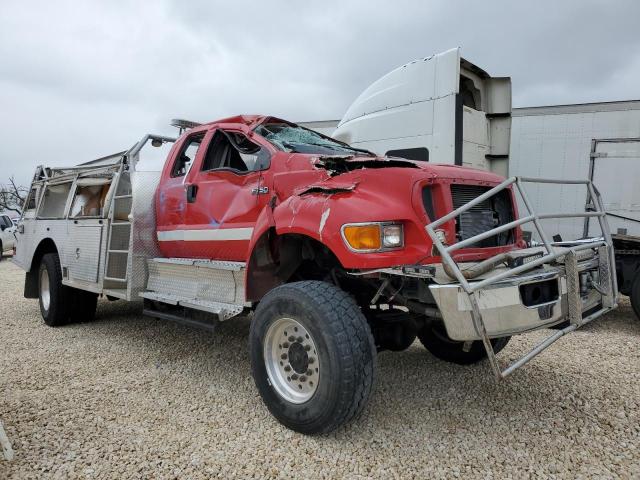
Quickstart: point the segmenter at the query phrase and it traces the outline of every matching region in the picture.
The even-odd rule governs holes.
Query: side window
[[[390,150],[386,152],[385,156],[390,157],[397,157],[412,160],[422,161],[429,162],[429,150],[425,147],[417,147],[415,148],[408,148],[404,149]]]
[[[175,161],[171,173],[171,177],[181,177],[186,175],[189,170],[191,165],[195,159],[198,150],[204,137],[204,133],[202,134],[195,135],[187,139]]]
[[[460,76],[460,83],[459,90],[462,100],[463,105],[471,108],[475,110],[482,110],[481,97],[480,90],[476,87],[472,79]]]
[[[269,155],[267,151],[247,138],[244,134],[237,132],[229,132],[218,130],[214,135],[210,143],[204,160],[202,164],[202,171],[206,171],[220,169],[226,169],[233,170],[237,172],[248,172],[260,170],[267,168],[269,163]]]
[[[2,215],[4,216],[0,216],[0,228],[3,230],[12,226],[13,224],[9,218],[9,217]]]
[[[63,218],[66,204],[71,188],[72,183],[62,183],[64,184],[47,185],[38,216],[41,218]]]

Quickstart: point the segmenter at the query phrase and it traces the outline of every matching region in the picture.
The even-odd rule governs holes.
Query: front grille
[[[496,227],[514,221],[510,191],[504,190],[493,196],[479,203],[456,218],[456,233],[457,241],[465,240],[474,236],[490,230]],[[472,185],[451,184],[451,191],[454,209],[461,207],[491,189],[491,187]],[[506,245],[514,242],[514,231],[510,230],[473,244],[473,247],[493,247]]]

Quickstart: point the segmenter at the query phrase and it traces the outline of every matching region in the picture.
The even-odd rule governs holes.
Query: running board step
[[[213,322],[209,321],[191,318],[187,317],[183,311],[183,315],[159,311],[159,310],[144,308],[143,310],[143,314],[148,316],[165,320],[169,320],[181,324],[206,330],[212,332],[215,330],[217,322]]]
[[[140,296],[146,299],[171,305],[183,307],[215,314],[223,321],[242,313],[244,306],[240,305],[190,298],[165,293],[149,292],[141,292]]]

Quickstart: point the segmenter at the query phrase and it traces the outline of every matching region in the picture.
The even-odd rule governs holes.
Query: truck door
[[[270,155],[268,148],[249,138],[250,133],[237,130],[216,128],[208,133],[204,144],[206,148],[191,169],[187,177],[187,204],[183,240],[184,256],[188,257],[235,261],[246,261],[249,244],[255,223],[266,200],[261,183],[263,169],[268,168]]]
[[[183,251],[184,243],[182,239],[185,222],[187,199],[187,176],[196,159],[196,155],[201,155],[201,146],[204,141],[206,132],[200,131],[187,136],[175,148],[176,155],[168,154],[173,164],[167,165],[162,175],[161,185],[156,198],[156,220],[161,252],[168,257],[184,257]]]
[[[607,218],[612,234],[617,234],[640,236],[640,195],[637,181],[640,177],[640,138],[632,139],[594,140],[592,144],[591,161],[591,177],[594,184],[600,191],[606,212],[609,214]],[[587,231],[588,235],[595,235],[600,233],[598,222],[592,219],[588,224]]]

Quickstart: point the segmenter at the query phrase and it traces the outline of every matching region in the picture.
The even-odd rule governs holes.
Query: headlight
[[[347,224],[342,227],[342,235],[345,242],[352,251],[361,252],[372,252],[401,248],[404,243],[403,228],[402,224],[382,222],[378,223]]]

